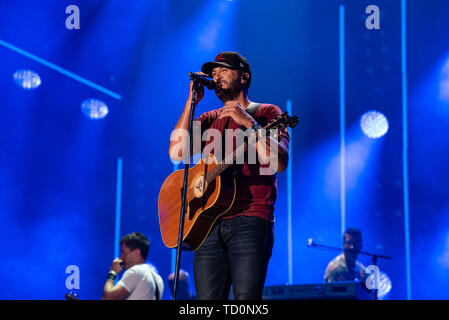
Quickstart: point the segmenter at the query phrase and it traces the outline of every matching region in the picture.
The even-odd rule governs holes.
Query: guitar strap
[[[151,275],[155,284],[155,300],[160,300],[161,297],[160,296],[159,288],[157,282],[156,278],[152,270],[151,271]]]
[[[250,103],[245,110],[250,116],[254,118],[261,103],[250,102]],[[240,165],[234,165],[231,167],[233,167],[230,171],[233,176],[236,177],[240,174],[240,171],[242,166]],[[242,130],[246,130],[246,128],[242,126]]]
[[[254,118],[255,114],[256,114],[258,109],[261,104],[261,103],[250,102],[250,103],[245,110],[250,116]],[[227,168],[228,173],[235,177],[237,177],[240,173],[240,172],[242,165],[239,165],[235,164],[228,169]],[[227,127],[228,124],[230,119],[229,118],[227,123],[226,121],[225,127]],[[242,126],[241,128],[242,130],[246,130],[246,128]]]
[[[262,103],[259,103],[251,102],[247,107],[245,111],[251,116],[254,118],[255,115],[258,109],[261,104]]]
[[[155,295],[155,300],[160,300],[159,291],[157,284],[156,282],[155,286],[156,286],[155,292],[156,290]]]

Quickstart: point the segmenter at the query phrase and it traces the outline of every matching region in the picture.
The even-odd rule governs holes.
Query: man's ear
[[[241,82],[243,83],[246,83],[248,81],[249,77],[249,73],[245,72],[242,72],[241,76],[241,80],[245,82]]]
[[[133,255],[137,258],[141,258],[141,252],[139,248],[137,248],[132,251]]]

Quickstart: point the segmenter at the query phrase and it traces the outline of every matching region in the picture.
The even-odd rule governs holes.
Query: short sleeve
[[[213,122],[218,116],[218,112],[215,110],[207,112],[206,112],[196,119],[196,121],[200,122],[201,126],[201,133],[202,133],[207,129],[210,127]]]
[[[117,284],[125,288],[129,293],[133,292],[137,285],[140,279],[140,276],[135,270],[129,269],[124,274],[121,279]]]
[[[275,105],[265,104],[259,107],[258,111],[255,116],[255,120],[263,127],[264,127],[270,122],[281,115],[282,115],[281,109]],[[279,130],[278,137],[278,141],[283,144],[288,148],[288,145],[290,138],[287,128]]]
[[[260,125],[266,125],[266,124],[282,114],[281,110],[278,106],[269,104],[262,104],[258,109],[255,116],[256,117],[256,121],[261,119],[257,119],[259,118],[263,118],[266,120],[261,122],[267,122]]]

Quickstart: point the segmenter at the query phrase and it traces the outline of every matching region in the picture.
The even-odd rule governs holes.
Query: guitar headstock
[[[289,116],[287,112],[284,112],[279,116],[272,120],[268,125],[263,128],[266,129],[282,129],[288,127],[294,128],[297,125],[298,121],[298,117],[296,116]]]

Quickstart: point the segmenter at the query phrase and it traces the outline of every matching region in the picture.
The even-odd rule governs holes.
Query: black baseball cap
[[[216,67],[226,67],[235,70],[240,70],[249,73],[249,77],[247,85],[248,88],[251,81],[251,73],[249,64],[247,59],[243,57],[243,56],[236,52],[220,52],[217,56],[213,62],[208,62],[202,65],[201,71],[211,77],[212,75],[212,70]]]

